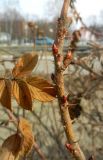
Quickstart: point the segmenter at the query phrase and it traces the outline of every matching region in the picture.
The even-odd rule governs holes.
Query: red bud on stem
[[[53,54],[57,55],[58,53],[58,48],[55,43],[54,43],[52,47]]]

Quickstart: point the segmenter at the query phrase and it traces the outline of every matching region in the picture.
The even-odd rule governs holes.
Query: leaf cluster
[[[33,53],[28,53],[19,58],[16,64],[10,74],[0,78],[0,101],[3,106],[11,110],[12,109],[11,104],[11,98],[14,97],[19,105],[23,108],[27,110],[32,110],[32,100],[36,99],[37,100],[44,102],[48,102],[53,100],[54,99],[56,95],[55,88],[52,84],[43,78],[38,76],[32,76],[31,73],[38,61],[38,55],[37,55]]]

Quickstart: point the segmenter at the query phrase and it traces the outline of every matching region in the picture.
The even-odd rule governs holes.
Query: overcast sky
[[[39,18],[44,18],[46,17],[47,19],[48,14],[48,10],[47,2],[49,2],[48,4],[50,5],[54,1],[60,1],[58,0],[0,0],[0,5],[3,1],[4,3],[5,1],[4,6],[6,6],[6,2],[9,1],[8,4],[9,5],[13,4],[15,2],[19,1],[19,8],[22,12],[26,14],[35,15]],[[100,15],[101,10],[103,10],[103,0],[77,0],[76,5],[78,10],[83,18],[83,19],[87,19],[88,17],[92,15],[96,15],[96,16]],[[55,14],[54,13],[52,9],[51,13],[52,11],[51,15]],[[57,9],[58,11],[58,8]]]
[[[88,17],[90,15],[99,15],[100,11],[103,10],[103,0],[77,0],[76,4],[77,4],[78,11],[82,14],[83,17]],[[21,8],[22,8],[24,12],[33,13],[39,15],[41,17],[43,17],[45,12],[45,8],[47,7],[46,4],[48,0],[20,0]],[[53,0],[49,0],[52,4],[52,1],[55,1]]]

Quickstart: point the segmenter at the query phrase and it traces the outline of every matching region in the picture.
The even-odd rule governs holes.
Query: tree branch
[[[67,149],[69,150],[73,157],[77,160],[85,160],[85,157],[83,153],[80,148],[76,138],[74,132],[72,128],[72,124],[69,113],[68,108],[69,110],[69,105],[66,99],[65,92],[64,82],[63,71],[61,66],[63,62],[63,53],[62,55],[64,40],[66,34],[68,21],[67,15],[68,9],[70,5],[71,0],[64,0],[63,7],[62,9],[60,18],[58,20],[58,25],[56,38],[52,48],[53,52],[54,59],[55,63],[55,80],[57,91],[58,100],[61,113],[61,116],[63,124],[67,138],[69,144],[66,144]]]

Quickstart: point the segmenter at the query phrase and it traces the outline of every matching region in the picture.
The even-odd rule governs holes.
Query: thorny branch
[[[61,113],[61,116],[63,124],[67,138],[68,142],[66,145],[67,148],[75,159],[78,160],[85,160],[85,157],[81,149],[80,148],[74,133],[72,126],[72,124],[68,110],[69,109],[69,105],[66,99],[65,92],[64,82],[63,71],[61,68],[63,56],[62,54],[63,48],[64,39],[67,29],[67,27],[66,29],[68,23],[67,19],[67,12],[70,5],[71,0],[64,0],[63,7],[62,9],[60,18],[58,20],[58,25],[56,39],[53,45],[53,54],[55,62],[55,80],[57,91],[59,105]]]

